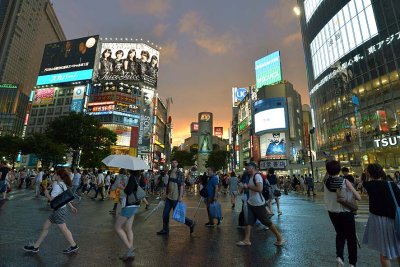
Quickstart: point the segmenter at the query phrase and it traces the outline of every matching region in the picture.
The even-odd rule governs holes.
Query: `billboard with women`
[[[113,81],[121,82],[126,81],[143,82],[150,86],[155,87],[157,86],[159,60],[159,51],[149,45],[142,43],[103,43],[102,45],[99,63],[97,67],[95,79],[98,82],[115,82]]]

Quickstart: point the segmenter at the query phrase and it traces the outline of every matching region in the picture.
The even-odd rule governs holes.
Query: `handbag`
[[[209,207],[210,213],[210,217],[213,218],[218,219],[222,218],[221,204],[220,203],[215,201],[210,204],[210,209]]]
[[[50,201],[50,207],[55,210],[57,210],[61,207],[68,203],[74,199],[74,196],[71,190],[70,189],[64,190],[63,186],[61,186],[57,181],[57,183],[61,188],[64,191]]]
[[[178,202],[174,210],[173,215],[173,219],[178,222],[185,223],[186,211],[186,205],[182,202]]]
[[[133,205],[133,203],[135,203],[139,202],[144,198],[146,197],[146,193],[139,185],[136,180],[137,186],[137,188],[136,192],[131,193],[129,196],[125,196],[122,200],[122,207]]]
[[[208,193],[207,188],[205,185],[200,191],[200,196],[204,198],[208,198]]]
[[[276,197],[280,197],[281,195],[281,191],[276,189],[275,189],[273,193],[274,196]]]
[[[387,182],[395,205],[395,218],[394,222],[395,232],[399,234],[400,234],[400,209],[399,205],[396,200],[394,192],[390,182]]]
[[[341,187],[337,191],[337,202],[344,206],[344,207],[348,209],[352,212],[354,212],[358,210],[358,206],[356,201],[354,198],[353,193],[352,191],[348,191],[346,185],[346,179],[343,179],[343,183]]]

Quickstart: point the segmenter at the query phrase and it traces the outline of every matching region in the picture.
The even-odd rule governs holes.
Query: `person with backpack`
[[[241,246],[251,246],[251,239],[250,241],[251,234],[251,228],[255,223],[257,219],[263,224],[269,228],[276,237],[276,242],[273,244],[277,246],[282,246],[285,242],[276,227],[272,222],[270,218],[272,217],[267,214],[266,205],[266,201],[262,193],[263,191],[264,185],[263,179],[259,173],[257,173],[257,166],[255,162],[251,162],[247,164],[246,169],[250,177],[248,184],[243,184],[243,189],[249,189],[249,197],[247,201],[247,207],[248,205],[247,214],[247,220],[245,220],[245,236],[243,240],[237,242],[236,245]]]
[[[215,173],[215,168],[211,166],[210,165],[207,169],[208,177],[209,177],[205,188],[206,188],[206,195],[205,200],[207,208],[207,212],[209,221],[204,225],[207,227],[213,227],[220,224],[220,223],[223,218],[219,218],[217,224],[214,223],[214,218],[211,217],[210,209],[210,205],[214,202],[216,202],[218,198],[219,186],[219,178]]]
[[[277,206],[278,216],[282,215],[282,213],[280,209],[280,199],[281,193],[277,185],[278,181],[276,174],[275,176],[275,171],[272,167],[268,169],[268,181],[271,187],[270,193],[272,191],[271,198],[275,198],[276,204]],[[270,210],[272,213],[272,200],[270,203]]]
[[[396,259],[400,265],[400,218],[396,219],[396,207],[400,206],[400,190],[394,182],[386,181],[384,180],[385,176],[383,169],[379,164],[369,164],[365,170],[366,180],[363,181],[363,185],[367,192],[369,197],[369,212],[370,212],[364,234],[363,241],[369,248],[380,252],[380,262],[382,267],[390,266],[390,260]],[[396,229],[396,220],[398,225]]]
[[[73,213],[77,213],[77,209],[69,201],[69,203],[53,211],[44,224],[41,232],[36,242],[32,245],[24,246],[24,250],[28,252],[38,253],[41,244],[47,236],[49,229],[52,224],[56,224],[59,228],[71,246],[67,249],[63,250],[63,254],[68,254],[77,251],[79,248],[73,238],[72,234],[68,228],[65,222],[68,212],[66,206],[68,205]],[[52,189],[51,194],[47,190],[43,191],[46,198],[51,201],[59,195],[63,193],[67,188],[72,186],[72,182],[69,173],[64,169],[58,169],[54,177],[55,180],[52,185]]]
[[[172,169],[168,173],[165,178],[167,178],[165,194],[164,193],[165,199],[165,204],[163,212],[163,228],[158,233],[157,231],[157,235],[169,235],[169,218],[171,210],[174,210],[178,202],[182,202],[183,195],[184,189],[184,176],[183,172],[178,169],[178,162],[175,158],[171,161],[171,165]],[[190,229],[190,234],[193,233],[195,225],[196,225],[195,221],[185,217],[185,223]]]

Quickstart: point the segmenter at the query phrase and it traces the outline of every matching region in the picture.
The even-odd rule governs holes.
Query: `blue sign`
[[[260,59],[255,62],[256,82],[256,88],[258,89],[266,85],[270,85],[281,81],[282,77],[280,57],[280,51],[276,51]]]
[[[239,102],[242,101],[247,94],[247,89],[245,88],[237,88],[236,93],[236,98]]]
[[[85,100],[81,99],[73,99],[71,103],[71,110],[72,112],[76,112],[78,113],[83,111],[83,101]]]
[[[51,84],[55,84],[69,82],[84,80],[92,80],[93,70],[91,69],[87,70],[83,70],[79,71],[54,74],[49,75],[39,76],[37,80],[37,86]]]

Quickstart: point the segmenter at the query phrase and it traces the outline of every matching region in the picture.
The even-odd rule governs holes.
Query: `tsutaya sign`
[[[379,139],[375,139],[374,141],[374,145],[376,148],[392,146],[398,146],[396,145],[400,144],[400,135],[396,135],[398,136],[392,136]]]

